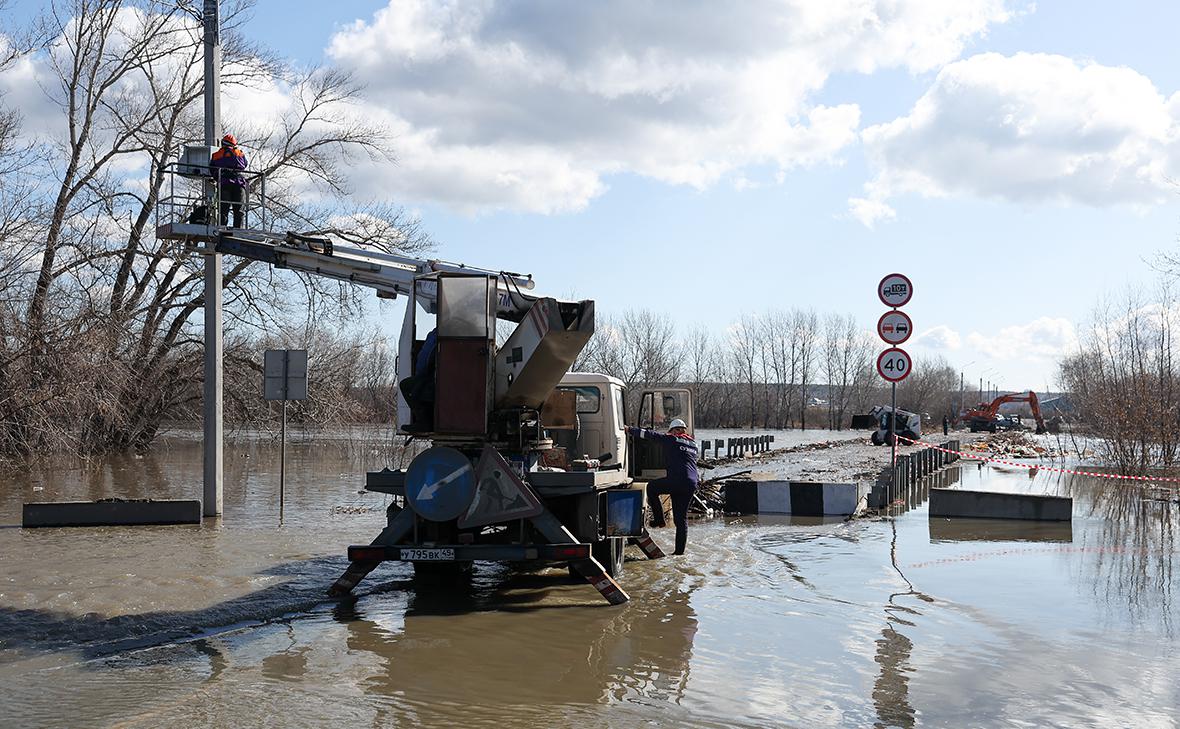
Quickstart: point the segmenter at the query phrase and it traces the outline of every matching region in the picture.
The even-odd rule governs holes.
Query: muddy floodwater
[[[345,546],[369,541],[383,526],[384,496],[360,492],[364,471],[387,465],[392,449],[349,439],[302,441],[289,448],[285,522],[278,525],[278,447],[264,438],[227,447],[225,516],[199,526],[21,530],[21,502],[116,497],[200,498],[200,444],[179,437],[150,454],[84,462],[61,459],[0,471],[0,725],[7,727],[379,726],[434,727],[1029,726],[1173,727],[1180,712],[1180,650],[1176,528],[1180,505],[1148,498],[1138,487],[966,465],[933,477],[940,485],[1073,496],[1073,524],[1047,525],[929,520],[921,489],[890,516],[847,521],[720,517],[691,524],[689,555],[648,562],[632,547],[621,580],[632,600],[611,608],[589,585],[571,583],[564,569],[478,564],[469,582],[442,587],[416,583],[408,566],[384,564],[346,602],[325,599],[324,590],[343,569]],[[656,540],[670,544],[671,530],[655,530]]]

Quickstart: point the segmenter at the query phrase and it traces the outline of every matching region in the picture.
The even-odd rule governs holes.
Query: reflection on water
[[[1072,522],[1033,522],[1013,520],[956,518],[954,519],[930,519],[928,523],[931,541],[961,542],[966,541],[1003,542],[1048,542],[1071,543],[1073,537]]]
[[[6,726],[365,726],[630,727],[1171,725],[1179,699],[1180,641],[1173,632],[1176,506],[1144,500],[1138,488],[964,465],[921,482],[884,518],[852,520],[779,517],[718,518],[693,524],[688,557],[647,561],[632,553],[621,580],[634,599],[620,608],[607,605],[583,583],[571,583],[561,568],[479,564],[469,578],[454,584],[421,583],[400,565],[385,565],[347,602],[327,601],[321,593],[343,566],[344,546],[370,538],[381,528],[384,496],[359,492],[364,471],[390,463],[389,442],[298,443],[289,450],[287,524],[277,526],[277,451],[270,442],[237,444],[227,450],[226,516],[200,526],[45,530],[0,529],[0,692]],[[81,462],[60,460],[6,471],[0,497],[0,519],[13,524],[26,498],[192,497],[201,491],[198,444],[177,442],[155,454]],[[930,486],[1047,492],[1075,498],[1072,525],[929,519],[925,505]]]

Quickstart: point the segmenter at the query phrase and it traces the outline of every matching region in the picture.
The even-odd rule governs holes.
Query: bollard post
[[[700,453],[702,458],[708,457],[707,456],[710,444],[710,440],[702,440],[700,446]]]
[[[728,437],[727,442],[727,457],[733,457],[733,439]]]
[[[722,448],[724,444],[724,439],[714,439],[714,453],[719,457]]]

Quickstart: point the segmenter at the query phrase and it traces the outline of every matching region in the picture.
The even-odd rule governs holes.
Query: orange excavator
[[[1035,432],[1039,434],[1048,432],[1039,407],[1038,398],[1032,390],[1026,392],[1001,395],[989,403],[980,403],[978,407],[969,410],[958,418],[959,422],[967,423],[971,432],[987,431],[994,432],[998,429],[1010,429],[1016,421],[1009,421],[998,416],[998,412],[1001,405],[1013,402],[1028,402],[1037,426]]]

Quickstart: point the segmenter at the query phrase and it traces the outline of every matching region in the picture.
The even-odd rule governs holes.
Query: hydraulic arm
[[[517,322],[522,320],[539,297],[524,293],[535,286],[531,276],[479,268],[444,261],[423,259],[338,245],[330,239],[288,233],[284,237],[224,231],[214,244],[217,252],[264,262],[276,267],[347,281],[375,289],[379,297],[393,299],[399,295],[410,296],[416,277],[438,272],[483,274],[497,277],[498,295],[498,317]],[[418,283],[417,300],[433,313],[436,300],[433,282],[426,280]]]

